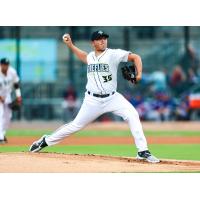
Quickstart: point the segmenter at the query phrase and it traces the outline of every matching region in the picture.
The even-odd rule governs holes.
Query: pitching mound
[[[45,153],[0,153],[0,172],[195,172],[200,171],[200,161],[183,161],[167,160],[163,160],[158,164],[152,164],[142,161],[138,161],[134,158],[120,157],[102,156],[98,155],[71,155],[67,154]]]

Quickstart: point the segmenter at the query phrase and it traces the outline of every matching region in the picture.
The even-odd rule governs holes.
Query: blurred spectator
[[[158,111],[160,114],[160,120],[163,121],[168,121],[172,119],[172,114],[175,107],[175,104],[173,98],[172,98],[166,93],[161,93],[159,99],[158,97],[158,101],[160,101],[160,107]]]
[[[178,103],[176,108],[175,111],[175,120],[189,120],[190,115],[189,111],[189,107],[188,96],[181,98],[179,103]]]
[[[174,69],[171,76],[170,81],[171,89],[174,91],[175,95],[180,93],[181,92],[185,91],[184,90],[184,84],[186,80],[186,78],[185,74],[182,69],[178,64]]]
[[[141,93],[137,93],[133,97],[130,93],[125,95],[127,99],[134,106],[138,112],[140,117],[142,120],[153,121],[161,121],[182,120],[189,120],[190,111],[189,110],[189,105],[187,97],[188,96],[184,94],[181,98],[179,96],[178,98],[172,97],[166,92],[157,92],[159,93],[155,93],[153,98],[145,98]]]
[[[193,86],[195,84],[199,82],[199,77],[197,76],[192,68],[191,68],[188,70],[189,76],[188,78],[189,86]]]
[[[151,90],[154,92],[159,92],[166,91],[167,89],[167,75],[165,70],[163,68],[162,70],[156,71],[151,74],[150,77],[152,83]]]
[[[100,122],[111,122],[113,117],[114,120],[115,118],[116,117],[111,114],[113,113],[106,113],[98,117],[95,121]]]
[[[128,99],[133,106],[135,107],[138,112],[139,116],[140,116],[141,120],[145,120],[146,119],[146,115],[147,107],[146,108],[144,97],[139,93],[138,92],[135,96]]]
[[[180,62],[179,62],[184,72],[187,76],[188,78],[189,76],[189,69],[192,69],[197,76],[198,72],[200,65],[200,61],[196,54],[195,50],[190,46],[188,46],[185,53],[180,60]]]
[[[79,102],[77,99],[77,95],[75,90],[73,86],[71,85],[69,85],[64,93],[63,98],[64,96],[64,99],[62,103],[62,107],[64,112],[63,113],[63,120],[65,121],[69,121],[71,120],[76,116],[78,109],[80,103]]]
[[[173,101],[167,93],[161,92],[163,93],[157,93],[155,94],[155,98],[151,100],[150,107],[151,108],[148,112],[148,114],[147,116],[148,120],[165,121],[167,121],[171,119],[171,117],[174,105]]]

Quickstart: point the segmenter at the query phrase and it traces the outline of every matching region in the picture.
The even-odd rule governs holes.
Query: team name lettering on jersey
[[[98,64],[92,64],[88,65],[87,70],[88,74],[90,72],[109,72],[109,65],[107,64],[100,63]]]
[[[1,81],[0,79],[0,87],[4,87],[8,86],[12,84],[12,81],[10,80],[3,80]]]

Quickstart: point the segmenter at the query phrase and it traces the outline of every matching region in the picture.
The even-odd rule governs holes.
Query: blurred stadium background
[[[2,26],[0,29],[0,58],[5,57],[9,58],[13,67],[16,68],[21,80],[23,103],[21,111],[14,114],[13,120],[58,120],[69,121],[73,119],[79,110],[85,91],[86,77],[86,68],[66,47],[62,41],[62,35],[67,32],[71,34],[73,40],[77,46],[89,52],[91,48],[89,40],[92,32],[96,30],[101,29],[110,34],[109,43],[109,48],[120,48],[128,50],[140,55],[143,61],[143,78],[140,84],[135,87],[122,78],[120,68],[118,71],[118,91],[122,93],[137,109],[142,120],[146,121],[199,120],[200,116],[200,35],[200,27],[185,27],[177,26],[169,27],[165,26],[149,27],[121,27],[91,27],[78,26],[66,27],[34,27],[8,27]],[[96,120],[100,121],[120,121],[121,119],[110,114],[107,114]]]

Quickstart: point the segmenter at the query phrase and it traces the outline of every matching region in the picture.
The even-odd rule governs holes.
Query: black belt
[[[89,91],[86,92],[90,95],[93,95],[94,97],[103,98],[113,95],[115,92],[113,92],[110,94],[101,94],[103,95],[92,93]]]

